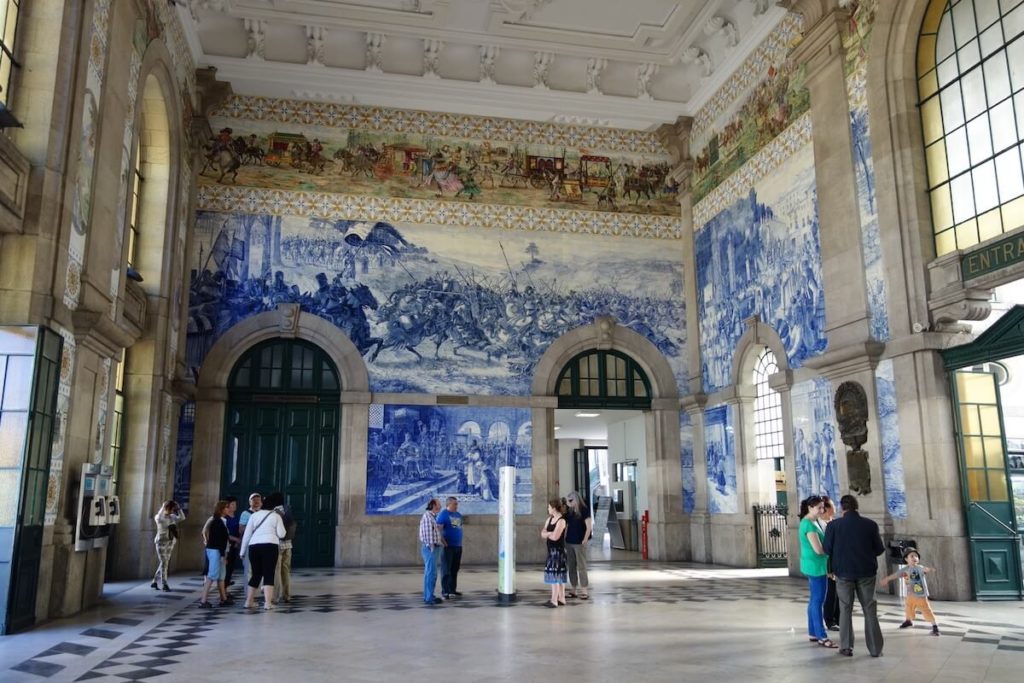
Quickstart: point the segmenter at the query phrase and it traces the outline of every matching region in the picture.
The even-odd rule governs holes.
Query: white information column
[[[497,599],[499,605],[510,605],[516,601],[515,580],[515,522],[514,509],[516,474],[516,468],[511,466],[502,466],[499,475],[499,501],[498,558],[498,582]]]

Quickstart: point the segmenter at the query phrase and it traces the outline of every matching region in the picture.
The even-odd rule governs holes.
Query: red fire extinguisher
[[[648,558],[648,527],[650,519],[649,511],[645,510],[642,516],[641,527],[641,543],[642,559],[647,560]]]

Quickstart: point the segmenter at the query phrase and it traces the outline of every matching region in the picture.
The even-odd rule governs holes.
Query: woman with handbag
[[[162,506],[154,518],[156,525],[156,534],[154,540],[155,547],[158,559],[158,566],[150,587],[159,589],[158,583],[162,584],[162,590],[171,591],[167,581],[170,559],[178,538],[178,531],[177,524],[185,520],[185,515],[178,504],[173,500],[168,500]]]
[[[264,597],[264,609],[272,610],[275,573],[280,541],[287,534],[281,514],[271,509],[262,509],[252,514],[246,525],[241,544],[241,554],[248,557],[251,574],[246,593],[245,608],[254,608],[256,592],[262,580]]]

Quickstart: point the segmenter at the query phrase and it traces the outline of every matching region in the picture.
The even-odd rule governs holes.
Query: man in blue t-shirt
[[[458,512],[458,500],[454,497],[447,497],[446,507],[437,517],[437,523],[442,526],[442,534],[445,541],[442,558],[442,573],[441,577],[442,597],[446,599],[463,595],[457,589],[457,578],[461,563],[463,528],[463,515]]]

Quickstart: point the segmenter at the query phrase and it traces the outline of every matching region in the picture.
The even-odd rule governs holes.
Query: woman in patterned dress
[[[565,605],[565,586],[567,579],[565,532],[567,524],[564,517],[565,507],[564,502],[558,498],[554,498],[548,501],[548,512],[549,516],[541,531],[541,537],[546,540],[547,548],[547,558],[544,574],[544,583],[551,585],[551,599],[544,605],[549,608],[555,608],[559,605]]]

